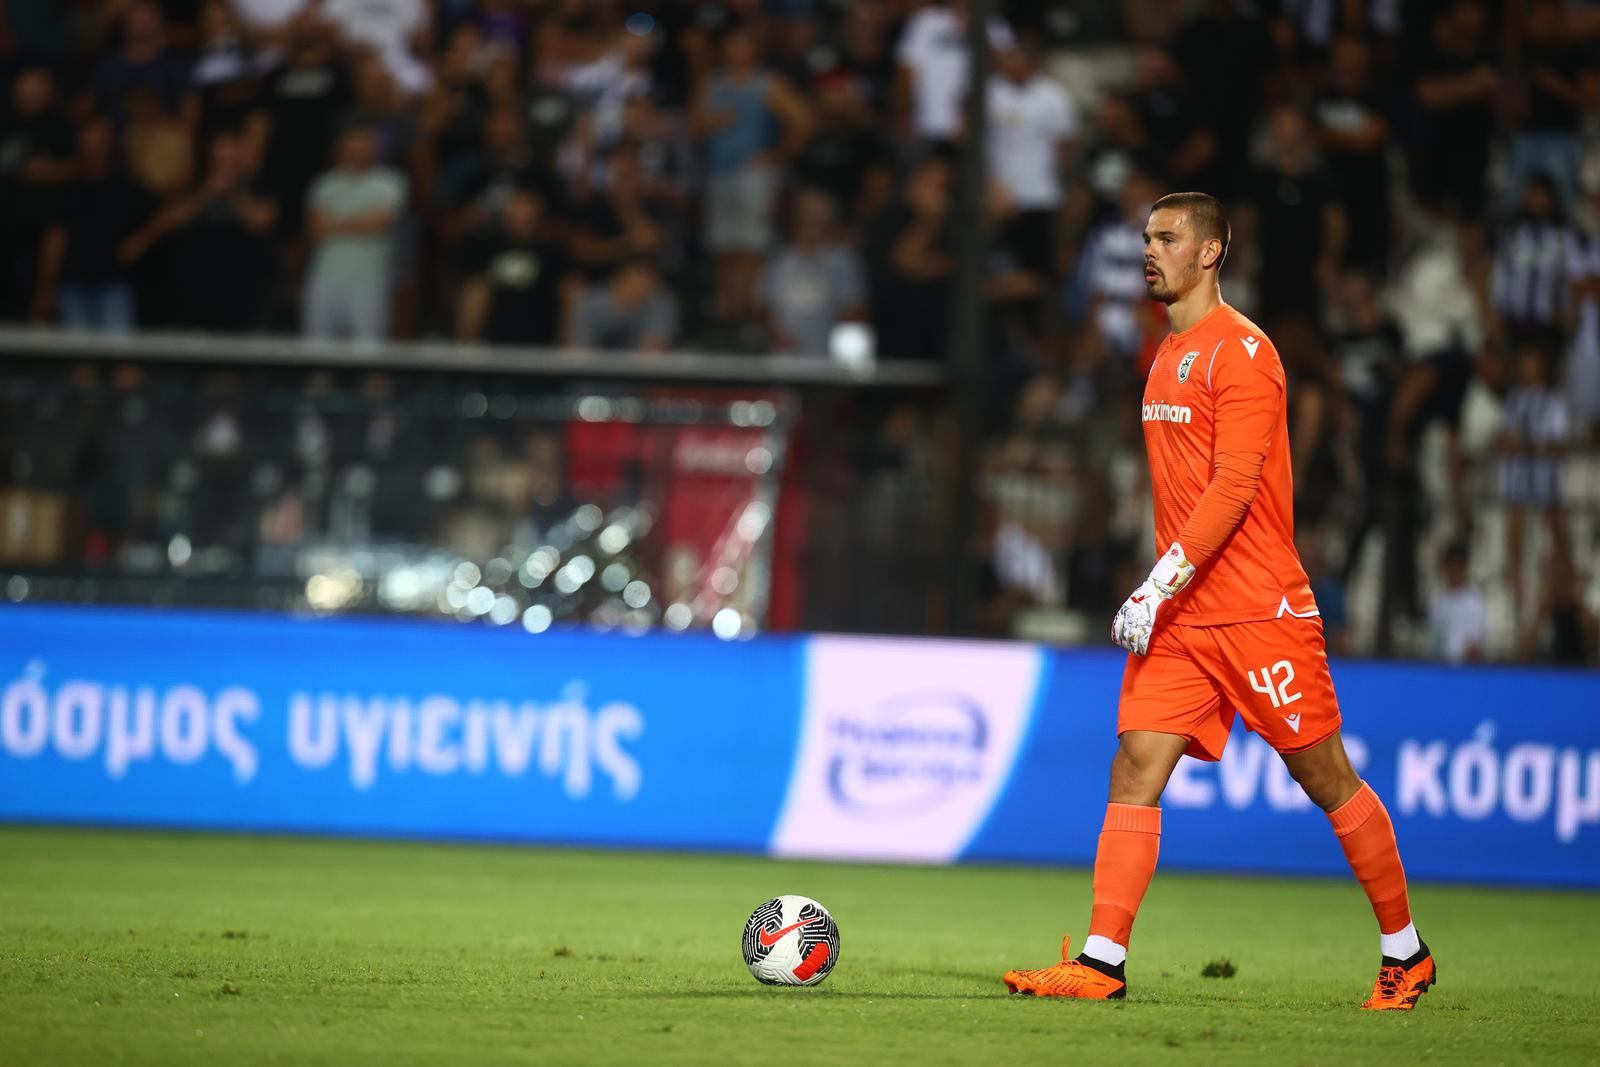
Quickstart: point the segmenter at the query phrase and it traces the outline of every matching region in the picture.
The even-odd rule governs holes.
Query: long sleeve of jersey
[[[1214,555],[1242,521],[1256,495],[1265,459],[1264,452],[1218,452],[1215,457],[1212,477],[1180,533],[1179,542],[1188,561],[1197,567]]]
[[[1231,351],[1214,361],[1208,371],[1215,407],[1212,477],[1178,536],[1187,560],[1198,566],[1215,554],[1243,520],[1260,486],[1263,467],[1279,423],[1283,385],[1280,372],[1272,373],[1271,365],[1239,351]]]

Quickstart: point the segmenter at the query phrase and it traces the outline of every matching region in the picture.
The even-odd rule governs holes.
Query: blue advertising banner
[[[1333,664],[1346,745],[1359,772],[1382,797],[1396,827],[1408,874],[1414,878],[1600,887],[1600,673],[1590,672],[1340,661]],[[1000,801],[962,858],[967,860],[1090,863],[1104,810],[1123,654],[1095,651],[1058,653],[1029,745]],[[1330,828],[1269,747],[1237,724],[1219,764],[1183,758],[1163,797],[1161,860],[1163,867],[1291,873],[1344,874],[1344,860]],[[1059,797],[1050,811],[1038,810],[1038,796]]]
[[[1016,643],[829,637],[770,637],[727,644],[708,637],[493,629],[407,621],[293,620],[261,616],[13,606],[0,612],[0,819],[727,850],[869,861],[1089,863],[1100,829],[1124,655],[1110,650],[1052,650]],[[1391,811],[1412,878],[1600,887],[1600,673],[1343,662],[1333,665],[1351,756]],[[1220,764],[1183,760],[1164,797],[1162,867],[1345,875],[1344,860],[1330,829],[1263,741],[1237,728]]]
[[[764,848],[785,786],[784,774],[798,734],[803,642],[782,638],[734,646],[706,637],[609,637],[580,633],[528,633],[408,622],[289,620],[257,616],[35,608],[0,610],[0,817],[220,828],[748,849]],[[774,773],[750,774],[750,742],[758,741]]]

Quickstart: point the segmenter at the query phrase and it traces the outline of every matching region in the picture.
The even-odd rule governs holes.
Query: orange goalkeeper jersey
[[[1231,452],[1265,454],[1258,490],[1238,526],[1162,614],[1167,620],[1192,625],[1215,625],[1262,620],[1290,614],[1302,617],[1318,613],[1294,543],[1293,492],[1286,414],[1286,381],[1279,354],[1260,329],[1225,302],[1188,330],[1169,335],[1157,353],[1144,390],[1142,421],[1151,471],[1158,555],[1176,540],[1212,477],[1217,454]]]

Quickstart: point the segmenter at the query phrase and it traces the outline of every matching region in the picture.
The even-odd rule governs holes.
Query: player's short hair
[[[1190,224],[1199,239],[1203,241],[1215,238],[1221,242],[1222,252],[1217,264],[1218,269],[1225,261],[1231,238],[1231,228],[1222,205],[1216,198],[1204,192],[1191,191],[1169,193],[1157,199],[1150,210],[1172,209],[1186,213]]]

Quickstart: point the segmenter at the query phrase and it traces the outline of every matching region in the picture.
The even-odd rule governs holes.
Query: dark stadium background
[[[1201,187],[1224,198],[1236,224],[1223,293],[1273,335],[1290,370],[1299,538],[1336,653],[1584,664],[1596,660],[1600,302],[1593,141],[1600,9],[1547,2],[999,3],[984,192],[970,197],[962,8],[897,2],[224,2],[12,3],[0,39],[0,316],[0,572],[9,600],[436,614],[531,625],[708,627],[725,606],[724,628],[1011,635],[1092,644],[1151,554],[1136,398],[1165,317],[1142,297],[1137,236],[1144,204],[1163,190]],[[585,504],[640,521],[615,588],[531,589],[516,578],[541,548],[556,562],[600,532]],[[313,228],[318,182],[338,211],[382,210],[365,238]],[[738,508],[754,493],[778,518],[737,545]],[[759,89],[712,100],[732,56]],[[717,107],[736,104],[740,121],[715,130]]]

